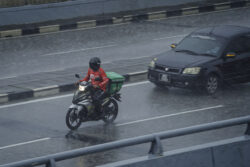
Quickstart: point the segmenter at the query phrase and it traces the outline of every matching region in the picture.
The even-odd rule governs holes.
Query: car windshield
[[[185,38],[179,43],[175,49],[175,51],[180,52],[185,52],[196,55],[213,56],[219,56],[219,54],[223,45],[223,41],[222,39],[218,40],[217,38],[208,36],[196,35],[192,35]]]

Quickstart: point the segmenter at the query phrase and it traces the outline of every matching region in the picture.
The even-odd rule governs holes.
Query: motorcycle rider
[[[87,83],[90,79],[92,85],[95,89],[95,91],[93,97],[93,101],[96,105],[97,106],[97,110],[100,111],[101,107],[101,102],[105,96],[106,87],[109,81],[106,74],[102,68],[99,66],[101,66],[101,62],[100,58],[96,57],[94,57],[90,59],[89,63],[89,67],[88,72],[84,79],[80,80],[80,82],[86,81]]]

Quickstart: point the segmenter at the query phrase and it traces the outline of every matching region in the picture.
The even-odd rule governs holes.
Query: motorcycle
[[[69,108],[66,115],[66,124],[69,129],[74,130],[78,129],[83,122],[91,121],[95,121],[102,120],[106,123],[111,123],[116,119],[118,112],[118,105],[117,101],[121,101],[121,99],[120,94],[116,92],[111,94],[108,93],[102,101],[100,107],[96,106],[93,100],[93,95],[96,90],[96,88],[94,88],[90,82],[88,82],[82,81],[84,82],[80,82],[78,88],[75,92],[73,97],[72,104]],[[80,77],[78,74],[74,74],[76,78],[80,79]]]

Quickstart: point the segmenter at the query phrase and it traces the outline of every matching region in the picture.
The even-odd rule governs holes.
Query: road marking
[[[39,139],[31,141],[21,143],[9,145],[7,146],[0,147],[0,151],[1,150],[14,147],[24,145],[33,143],[38,142],[49,140],[51,139],[49,138],[41,138],[43,139]]]
[[[81,49],[71,50],[67,51],[59,52],[50,53],[42,55],[40,56],[49,56],[58,55],[71,53],[76,52],[80,52],[89,50],[102,49],[112,47],[118,46],[116,45],[107,45],[105,46],[93,47],[89,48],[85,48]]]
[[[219,105],[217,106],[208,107],[204,108],[198,109],[186,111],[178,113],[166,115],[159,116],[145,119],[133,121],[125,123],[118,124],[115,126],[119,126],[117,127],[121,126],[135,124],[147,121],[148,121],[164,118],[171,117],[180,115],[185,114],[197,112],[207,110],[218,108],[220,108],[224,107],[223,105]]]
[[[0,110],[1,109],[12,107],[23,105],[26,105],[27,104],[39,102],[51,100],[63,98],[73,96],[72,92],[71,94],[64,95],[52,97],[43,98],[34,100],[27,101],[25,102],[21,102],[13,104],[4,105],[0,106]],[[132,86],[136,86],[142,84],[146,84],[150,82],[148,81],[145,81],[141,82],[134,83],[128,84],[126,84],[123,86],[124,88]]]
[[[18,76],[7,76],[9,77],[4,77],[0,78],[0,80],[5,79],[11,79],[16,77]]]
[[[183,35],[169,36],[158,38],[152,39],[156,41],[159,40],[163,40],[173,38],[178,38],[187,36],[189,34],[181,34]]]
[[[150,58],[152,56],[139,56],[141,57],[137,57],[125,59],[120,59],[123,60],[134,60],[144,58]]]
[[[44,90],[53,89],[59,88],[59,86],[57,85],[52,85],[50,86],[37,88],[34,88],[33,91],[40,91]]]
[[[138,57],[131,58],[123,59],[118,59],[121,60],[126,60],[124,61],[129,60],[135,60],[143,58],[152,58],[152,56],[142,56]],[[101,64],[114,63],[112,61],[106,61]]]
[[[137,86],[138,85],[151,83],[148,81],[141,81],[143,82],[139,82],[123,85],[125,86],[121,86],[124,88],[132,86]]]

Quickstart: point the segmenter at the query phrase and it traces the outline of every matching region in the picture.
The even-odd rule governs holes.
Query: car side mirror
[[[75,77],[79,79],[80,79],[80,78],[79,74],[75,74]]]
[[[169,46],[173,49],[176,48],[177,44],[175,43],[174,43]]]
[[[233,52],[229,52],[226,54],[226,58],[234,58],[236,55],[237,54]]]

